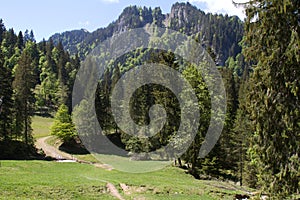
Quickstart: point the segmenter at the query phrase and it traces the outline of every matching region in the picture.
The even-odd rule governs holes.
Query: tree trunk
[[[28,115],[27,106],[27,102],[25,105],[25,114],[24,118],[25,116],[24,122],[25,128],[24,132],[25,144],[28,145]]]
[[[182,163],[181,158],[178,158],[178,163],[180,167],[182,167]]]

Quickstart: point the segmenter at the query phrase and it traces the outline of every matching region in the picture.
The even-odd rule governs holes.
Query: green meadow
[[[112,183],[117,189],[124,199],[188,199],[233,199],[236,193],[242,194],[246,192],[243,189],[233,184],[228,182],[201,180],[197,180],[182,169],[177,168],[170,165],[166,167],[156,171],[144,173],[127,173],[114,169],[110,171],[90,164],[70,163],[66,163],[51,161],[2,161],[0,169],[0,199],[102,199],[117,199],[111,195],[106,187],[106,183]],[[128,165],[121,168],[126,171],[136,167],[146,168],[155,165],[153,161],[128,164],[125,158],[109,155],[97,155],[98,159],[103,162],[113,163],[120,168],[120,165]],[[34,116],[33,120],[34,138],[39,138],[49,136],[49,127],[54,119]],[[90,153],[83,155],[75,155],[78,159],[90,161],[98,161]],[[120,186],[121,182],[129,187],[129,191],[124,192]]]
[[[241,190],[232,184],[226,182],[198,180],[187,174],[181,169],[173,167],[167,167],[161,170],[147,173],[135,174],[122,172],[115,170],[110,171],[87,164],[73,163],[62,163],[50,161],[1,161],[0,176],[0,199],[116,199],[110,195],[106,188],[108,182],[114,184],[122,196],[126,199],[233,199],[235,193],[243,193]],[[124,194],[120,186],[121,182],[131,187],[130,194]]]

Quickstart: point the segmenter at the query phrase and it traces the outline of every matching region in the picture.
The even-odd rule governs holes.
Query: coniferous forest
[[[211,100],[207,86],[200,73],[191,65],[182,70],[181,63],[173,52],[161,51],[153,51],[149,49],[137,49],[112,62],[99,81],[95,96],[95,105],[98,121],[103,128],[103,133],[117,146],[131,153],[150,152],[167,144],[170,137],[180,126],[180,107],[175,95],[168,89],[159,85],[145,85],[135,91],[130,104],[132,118],[138,125],[149,124],[150,120],[148,113],[151,105],[160,104],[165,108],[167,114],[165,126],[155,135],[146,139],[127,134],[120,129],[114,120],[110,106],[110,97],[113,89],[120,77],[135,66],[143,64],[145,60],[166,65],[182,73],[193,87],[199,102],[199,109],[201,113],[200,125],[193,141],[188,150],[175,162],[178,167],[187,168],[187,172],[197,179],[211,179],[230,180],[249,187],[260,190],[272,199],[295,199],[300,193],[300,23],[300,1],[294,0],[277,1],[273,0],[260,1],[254,0],[247,3],[237,5],[245,8],[246,18],[243,22],[236,16],[221,15],[205,13],[189,3],[177,3],[173,5],[170,13],[164,15],[160,8],[152,8],[132,6],[125,8],[118,19],[104,28],[100,28],[93,32],[82,30],[69,31],[51,36],[48,40],[36,41],[33,31],[17,32],[5,26],[5,19],[0,20],[0,104],[1,108],[0,121],[0,159],[43,159],[43,155],[36,150],[32,132],[32,117],[36,115],[54,117],[54,124],[51,128],[51,133],[57,136],[66,144],[81,143],[71,118],[74,114],[72,106],[72,94],[74,82],[81,63],[96,46],[108,38],[131,29],[156,26],[171,29],[187,35],[199,43],[210,55],[222,76],[226,91],[227,107],[224,126],[220,138],[211,152],[204,158],[199,158],[199,151],[209,125]],[[88,105],[83,105],[82,110],[88,110]]]

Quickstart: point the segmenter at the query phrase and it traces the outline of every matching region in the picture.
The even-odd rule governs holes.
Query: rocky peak
[[[184,24],[192,22],[194,19],[199,17],[199,15],[205,15],[205,13],[189,3],[189,2],[185,3],[176,3],[172,6],[171,11],[169,17],[177,20],[179,25],[180,26],[184,25]]]

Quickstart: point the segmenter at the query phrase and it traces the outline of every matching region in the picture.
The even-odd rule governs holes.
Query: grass
[[[90,154],[76,155],[75,153],[74,157],[80,160],[83,160],[91,162],[97,162],[108,163],[112,165],[114,167],[123,171],[131,172],[132,171],[140,172],[141,171],[145,172],[146,171],[151,171],[154,169],[160,169],[164,167],[169,162],[142,161],[144,162],[136,161],[131,161],[129,162],[128,158],[123,157],[119,156],[105,155],[99,154],[94,156]],[[53,122],[53,118],[44,117],[38,116],[34,116],[32,121],[33,133],[34,138],[36,139],[48,136],[50,135],[50,128]],[[61,143],[59,139],[56,137],[52,137],[45,141],[47,142],[47,143],[58,148]]]
[[[135,173],[142,173],[151,171],[155,170],[159,170],[163,168],[168,165],[172,165],[170,161],[138,161],[130,160],[130,158],[113,155],[97,154],[95,154],[94,157],[102,163],[106,163],[111,165],[115,168],[121,171]]]
[[[115,185],[121,194],[126,199],[133,199],[139,197],[147,199],[233,199],[235,192],[242,193],[234,187],[237,187],[224,182],[196,180],[182,170],[174,167],[167,167],[161,170],[147,173],[135,174],[122,172],[115,170],[109,171],[96,167],[92,165],[75,163],[64,163],[41,161],[1,161],[0,174],[0,199],[4,199],[8,197],[11,199],[114,199],[108,193],[105,187],[106,183],[110,182]],[[118,184],[123,183],[127,185],[138,188],[144,188],[144,190],[137,189],[130,194],[125,195]]]
[[[81,154],[75,155],[73,153],[73,156],[79,160],[82,160],[90,162],[97,163],[99,162],[99,160],[95,158],[92,154],[83,154],[79,155]]]
[[[50,132],[50,127],[52,126],[53,122],[53,118],[37,116],[34,116],[32,119],[33,137],[36,139],[44,137],[51,135]]]
[[[160,163],[153,161],[146,162],[132,161],[128,162],[128,158],[117,156],[96,154],[96,158],[90,154],[84,155],[74,155],[79,159],[94,162],[100,161],[103,163],[108,163],[121,170],[121,171],[115,170],[109,171],[96,167],[93,165],[74,163],[63,163],[43,161],[1,161],[0,170],[0,199],[40,199],[116,199],[110,195],[105,186],[107,182],[114,184],[125,199],[148,199],[152,200],[161,199],[202,199],[206,200],[217,199],[233,199],[236,193],[244,193],[242,189],[232,184],[226,182],[198,180],[187,174],[181,169],[169,166],[164,168],[165,163]],[[49,128],[53,122],[53,118],[48,118],[36,116],[33,119],[34,138],[36,139],[50,135]],[[122,171],[137,171],[141,169],[146,172],[148,168],[153,169],[155,166],[162,169],[146,173],[127,173]],[[119,184],[124,183],[132,189],[129,194],[124,194]],[[55,147],[58,143],[57,138],[51,137],[47,142]]]
[[[44,137],[50,136],[50,127],[52,126],[54,119],[49,117],[35,116],[32,119],[33,136],[36,140],[37,139]],[[92,162],[99,162],[93,155],[89,154],[84,154],[82,155],[74,155],[77,159]],[[58,148],[61,143],[61,141],[56,137],[54,136],[45,141],[49,144]]]
[[[91,166],[86,165],[63,163],[40,161],[2,161],[2,165],[0,169],[0,199],[5,199],[9,196],[9,199],[60,199],[58,198],[67,199],[96,199],[100,196],[106,199],[112,199],[109,194],[105,193],[105,184],[102,182],[90,180],[87,179],[83,176],[91,176],[94,172],[86,173]]]

